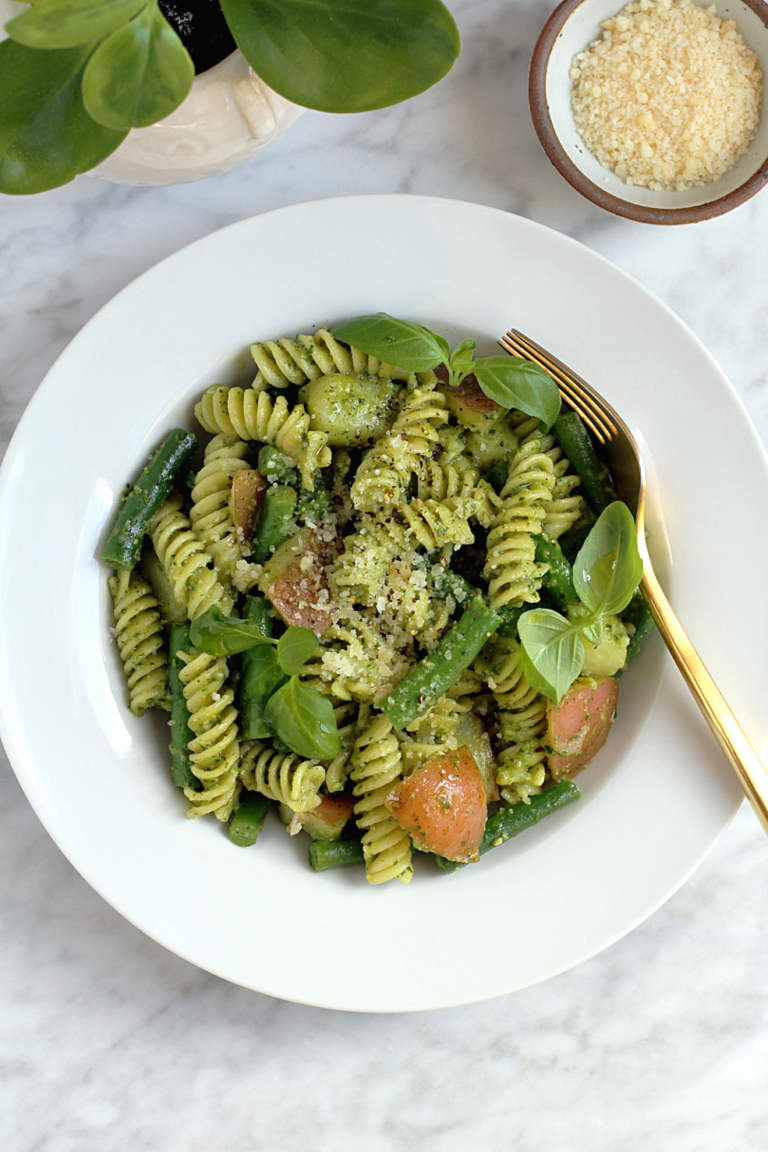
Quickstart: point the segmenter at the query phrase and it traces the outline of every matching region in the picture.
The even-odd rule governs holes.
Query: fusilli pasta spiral
[[[206,447],[203,467],[197,474],[191,495],[193,506],[190,512],[190,521],[195,534],[212,558],[217,577],[228,586],[234,578],[237,564],[242,558],[241,545],[237,538],[231,508],[232,479],[237,472],[248,468],[246,457],[250,446],[244,441],[219,433]]]
[[[279,396],[273,401],[267,392],[231,387],[214,386],[207,389],[202,399],[195,407],[196,418],[206,431],[247,440],[256,440],[276,447],[292,459],[300,470],[304,486],[307,490],[314,491],[314,475],[317,470],[330,464],[332,456],[326,432],[310,431],[310,417],[301,403],[290,408],[284,396]]]
[[[180,654],[185,663],[180,674],[189,713],[189,727],[196,735],[189,745],[191,771],[204,786],[201,792],[185,786],[184,793],[192,805],[187,813],[190,818],[213,812],[220,821],[227,821],[235,806],[240,788],[238,777],[239,753],[237,711],[233,704],[234,692],[227,683],[228,669],[224,657],[216,657],[193,648],[190,652]]]
[[[412,374],[382,362],[336,340],[328,330],[321,328],[313,335],[298,335],[295,340],[285,339],[252,344],[251,352],[259,370],[253,386],[257,391],[269,386],[283,388],[290,384],[299,385],[323,375],[336,373],[351,374],[364,373],[396,379],[412,379]]]
[[[430,498],[440,501],[458,497],[462,502],[461,506],[468,516],[476,518],[481,525],[488,527],[502,505],[502,501],[487,481],[481,477],[479,467],[463,452],[450,451],[444,448],[438,461],[423,459],[419,462],[417,480],[417,496],[422,499]],[[441,434],[441,442],[446,438]]]
[[[542,578],[547,568],[535,562],[535,544],[533,537],[541,533],[545,515],[544,504],[550,499],[554,481],[552,460],[541,450],[541,439],[533,438],[517,449],[508,478],[501,493],[503,506],[493,521],[487,539],[487,555],[483,575],[489,582],[488,592],[491,605],[496,608],[506,604],[515,605],[523,602],[536,603]]]
[[[185,607],[191,620],[215,604],[227,615],[232,611],[232,599],[211,568],[212,559],[193,532],[190,521],[181,510],[182,500],[178,495],[172,495],[161,507],[150,521],[148,530],[156,553],[172,586],[175,599]]]
[[[498,758],[497,783],[502,787],[502,798],[512,805],[541,791],[546,771],[546,754],[543,741],[547,726],[545,698],[529,685],[523,673],[519,641],[495,636],[475,662],[474,668],[491,687],[499,710],[499,723],[501,740],[504,746]]]
[[[585,510],[585,504],[581,494],[571,495],[580,482],[579,477],[574,472],[569,472],[570,462],[564,455],[562,449],[552,434],[548,434],[541,439],[541,450],[549,457],[553,464],[554,481],[550,499],[544,503],[545,516],[542,527],[549,539],[554,540],[569,530],[581,517]],[[527,419],[515,429],[523,444],[539,436],[537,419]]]
[[[410,477],[417,471],[421,458],[431,458],[439,448],[440,442],[439,428],[448,421],[443,393],[436,389],[437,380],[432,372],[415,387],[408,387],[405,391],[402,407],[388,434],[384,436],[365,454],[356,474],[351,490],[353,504],[358,511],[375,512],[392,503],[400,503],[406,494]]]
[[[334,702],[334,714],[342,747],[336,757],[326,765],[326,772],[325,785],[329,793],[337,792],[343,790],[349,771],[349,763],[354,744],[358,714],[358,709],[354,703],[346,702]]]
[[[412,877],[410,838],[390,814],[383,802],[401,773],[402,760],[397,740],[385,715],[377,715],[356,740],[352,756],[350,777],[354,782],[353,794],[357,799],[354,810],[358,825],[364,832],[362,842],[367,880],[372,884],[380,884],[395,878],[407,883]]]
[[[319,790],[325,779],[325,770],[318,761],[303,759],[294,753],[281,753],[265,742],[256,741],[246,751],[241,761],[240,772],[245,787],[286,805],[295,812],[304,812],[316,808],[320,802]]]
[[[113,600],[117,642],[128,685],[130,711],[139,717],[150,707],[167,707],[167,657],[164,647],[163,628],[157,602],[148,583],[135,571],[120,570],[107,580]]]

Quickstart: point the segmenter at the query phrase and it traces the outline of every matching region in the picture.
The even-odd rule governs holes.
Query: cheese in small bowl
[[[574,57],[570,71],[572,112],[577,131],[594,157],[627,184],[658,191],[667,190],[683,191],[719,180],[747,152],[760,123],[763,77],[757,55],[745,42],[733,21],[718,18],[715,6],[703,8],[688,0],[634,0],[614,16],[601,22],[603,35]]]

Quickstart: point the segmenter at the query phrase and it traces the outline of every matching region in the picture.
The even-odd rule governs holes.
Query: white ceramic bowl
[[[313,875],[307,864],[307,837],[292,837],[271,817],[253,849],[234,848],[216,820],[188,821],[167,767],[168,727],[129,713],[100,553],[121,493],[170,427],[194,426],[193,405],[207,384],[245,382],[254,376],[249,344],[381,309],[424,322],[455,344],[472,335],[485,356],[512,324],[529,334],[600,389],[642,439],[649,475],[649,541],[661,580],[697,648],[758,750],[768,734],[768,607],[757,594],[749,599],[749,627],[728,626],[735,572],[768,570],[768,521],[754,512],[768,500],[768,465],[758,437],[734,392],[700,344],[668,310],[619,270],[573,240],[519,217],[483,206],[412,196],[361,196],[292,206],[237,223],[171,256],[127,287],[89,322],[59,358],[23,415],[0,471],[0,734],[24,789],[51,835],[86,879],[126,917],[164,945],[220,976],[273,995],[346,1010],[403,1011],[461,1004],[522,988],[583,960],[633,928],[679,886],[710,848],[742,801],[739,788],[657,635],[622,680],[619,718],[602,753],[578,779],[583,799],[473,865],[446,877],[419,855],[414,882],[371,888],[358,868]],[[320,238],[332,238],[334,258],[319,273],[306,274],[307,258]]]
[[[571,106],[572,83],[569,74],[573,57],[601,35],[600,23],[618,13],[628,0],[564,0],[549,18],[534,49],[529,76],[529,101],[535,130],[550,161],[576,190],[594,203],[618,215],[646,223],[671,224],[696,222],[720,215],[749,199],[768,182],[768,118],[764,113],[756,136],[747,152],[728,173],[712,183],[682,191],[656,191],[626,184],[597,160],[587,148],[575,126]],[[717,14],[724,19],[734,19],[748,46],[757,52],[763,72],[768,64],[768,6],[761,0],[716,0]]]

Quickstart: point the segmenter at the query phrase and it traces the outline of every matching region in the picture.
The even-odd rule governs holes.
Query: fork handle
[[[676,663],[719,745],[736,775],[745,793],[764,828],[768,834],[768,773],[711,676],[671,607],[650,565],[646,562],[641,588],[644,597],[669,651]]]

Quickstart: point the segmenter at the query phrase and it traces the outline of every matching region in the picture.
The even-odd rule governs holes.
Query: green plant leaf
[[[285,674],[292,675],[298,673],[302,666],[313,654],[318,644],[316,634],[309,629],[296,626],[289,626],[277,642],[277,655],[280,666]]]
[[[585,657],[584,647],[579,633],[579,624],[571,623],[557,612],[549,609],[535,609],[522,615],[518,623],[518,634],[520,639],[523,670],[530,685],[557,703],[581,672]]]
[[[241,51],[260,77],[277,92],[300,105],[327,112],[352,113],[388,106],[414,96],[438,81],[449,71],[460,50],[460,38],[453,18],[440,0],[279,0],[222,0],[225,19]]]
[[[560,409],[560,395],[556,385],[548,374],[531,362],[513,357],[495,356],[476,360],[472,369],[484,394],[505,408],[518,408],[529,415],[537,417],[548,431],[558,416]]]
[[[419,372],[430,370],[446,360],[450,350],[446,341],[422,326],[398,319],[383,312],[352,319],[334,327],[331,332],[336,338],[352,345],[364,353],[408,371]]]
[[[112,128],[146,127],[169,115],[186,97],[194,79],[194,66],[188,52],[153,0],[138,16],[106,38],[95,50],[86,68],[83,80],[83,99],[88,113],[96,122]]]
[[[261,621],[241,619],[226,616],[215,604],[196,618],[190,625],[190,638],[193,645],[202,651],[217,656],[227,656],[245,651],[257,645],[273,646],[276,642],[263,635]]]
[[[69,48],[99,40],[124,24],[138,13],[146,4],[148,0],[41,0],[6,23],[6,30],[11,38],[17,42],[32,48],[47,49]]]
[[[0,46],[0,192],[11,194],[32,194],[64,184],[98,164],[116,149],[127,134],[97,125],[88,115],[82,102],[81,87],[83,73],[91,46],[70,49],[38,51],[6,39]]]
[[[302,757],[324,760],[332,759],[342,748],[331,701],[318,691],[303,684],[294,674],[289,681],[270,697],[264,713],[265,720],[287,747]]]
[[[638,551],[634,519],[626,505],[616,500],[604,510],[590,532],[574,562],[573,581],[576,593],[587,607],[596,615],[614,614],[624,610],[643,576],[643,565]]]

